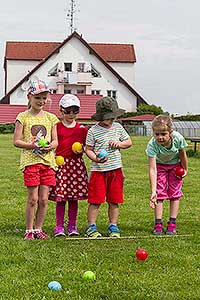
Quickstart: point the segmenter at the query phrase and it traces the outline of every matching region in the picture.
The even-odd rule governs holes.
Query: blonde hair
[[[159,115],[157,116],[156,116],[152,122],[152,127],[153,131],[157,129],[163,130],[165,131],[169,131],[171,133],[173,130],[173,125],[172,120],[169,116],[165,115]]]
[[[28,100],[28,103],[27,106],[29,110],[31,107],[30,93],[29,92],[27,96]]]

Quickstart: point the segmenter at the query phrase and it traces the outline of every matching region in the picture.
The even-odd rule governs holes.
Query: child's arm
[[[16,147],[21,148],[23,148],[29,150],[35,149],[39,149],[38,145],[33,142],[34,143],[29,143],[22,140],[23,132],[23,128],[22,124],[18,121],[16,121],[14,135],[13,139],[13,143]]]
[[[188,160],[187,155],[185,149],[181,149],[180,151],[179,149],[179,153],[181,164],[185,171],[185,174],[181,177],[185,177],[187,175],[188,169]]]
[[[150,207],[154,209],[157,204],[157,195],[156,191],[157,185],[157,173],[156,158],[154,157],[149,157],[149,174],[150,184],[151,192],[150,203]]]
[[[98,163],[102,163],[106,162],[108,158],[107,157],[99,158],[98,157],[94,151],[93,149],[95,149],[91,146],[87,145],[85,147],[85,152],[88,157],[94,162]]]
[[[129,138],[123,141],[110,141],[109,144],[112,150],[113,149],[126,149],[132,146],[132,143],[131,138]]]

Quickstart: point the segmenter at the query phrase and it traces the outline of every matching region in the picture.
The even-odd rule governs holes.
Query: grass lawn
[[[123,236],[132,236],[132,239],[100,240],[66,240],[62,238],[53,239],[53,230],[55,223],[55,204],[50,200],[44,228],[51,235],[51,239],[44,241],[23,241],[25,225],[24,215],[26,198],[26,190],[23,185],[23,178],[21,173],[18,169],[20,151],[12,146],[12,135],[0,135],[0,181],[1,185],[0,194],[1,207],[0,212],[0,299],[6,300],[19,299],[52,299],[89,300],[98,299],[121,300],[144,299],[200,299],[200,253],[199,234],[200,222],[199,213],[200,209],[199,200],[199,180],[200,158],[189,157],[189,173],[185,180],[183,189],[184,193],[180,206],[180,211],[177,224],[178,236],[174,237],[152,237],[153,217],[153,212],[149,207],[149,199],[150,191],[149,187],[147,159],[144,151],[149,138],[143,137],[133,137],[134,146],[127,150],[122,151],[125,176],[125,202],[121,207],[119,226]],[[82,201],[79,206],[78,227],[83,237],[87,221],[86,215],[87,209],[87,201]],[[101,207],[97,223],[100,232],[106,236],[108,223],[107,216],[107,204]],[[144,248],[148,250],[149,256],[145,262],[141,263],[135,259],[135,253],[138,248]],[[47,286],[49,282],[54,280],[59,281],[64,288],[60,291],[50,291]],[[92,282],[83,280],[82,275],[87,269],[96,273],[96,281]],[[168,203],[165,203],[164,220],[165,227],[168,220]],[[86,160],[88,167],[90,162]]]

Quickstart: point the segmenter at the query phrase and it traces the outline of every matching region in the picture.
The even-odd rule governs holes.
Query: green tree
[[[157,115],[162,114],[164,113],[163,109],[159,106],[154,105],[140,104],[137,109],[137,114],[139,115],[146,114],[150,114]]]

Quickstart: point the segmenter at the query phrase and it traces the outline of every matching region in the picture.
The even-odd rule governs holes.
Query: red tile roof
[[[127,121],[152,121],[155,117],[155,115],[149,114],[143,114],[145,115],[142,115],[127,117],[120,120],[124,122]]]
[[[79,99],[81,104],[81,109],[78,118],[84,120],[89,120],[91,119],[91,115],[95,113],[96,107],[96,101],[102,97],[103,96],[97,95],[76,95]],[[27,109],[27,105],[16,105],[4,104],[0,104],[0,124],[5,124],[14,123],[16,118],[17,114]],[[46,104],[45,110],[55,114],[59,117],[59,102],[60,98],[64,95],[60,94],[52,94],[51,96],[51,100],[50,102]]]
[[[51,43],[47,42],[15,42],[9,41],[7,42],[6,43],[6,52],[5,57],[6,59],[27,60],[41,60],[49,54],[56,48],[60,45],[60,43],[52,42]]]
[[[133,45],[129,44],[107,44],[93,43],[88,44],[106,61],[109,62],[129,62],[133,63],[136,62],[136,58],[134,49]]]
[[[13,60],[41,60],[51,53],[54,50],[62,43],[56,42],[21,42],[7,41],[6,44],[6,49],[5,58]],[[110,62],[129,62],[133,63],[136,62],[136,59],[133,45],[129,44],[112,44],[88,43],[105,61]]]

